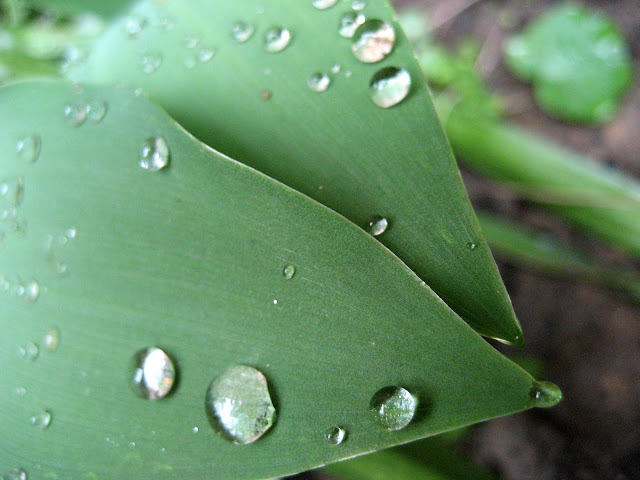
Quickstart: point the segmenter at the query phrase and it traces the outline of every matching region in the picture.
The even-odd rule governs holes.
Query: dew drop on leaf
[[[30,417],[29,423],[35,427],[42,429],[46,429],[50,425],[52,420],[52,416],[51,412],[47,410],[43,410],[43,411],[37,414]]]
[[[393,49],[395,42],[395,31],[392,25],[381,20],[375,19],[365,21],[362,25],[360,25],[353,35],[352,51],[356,58],[365,63],[374,63],[383,60]]]
[[[353,0],[352,3],[352,9],[358,11],[362,10],[367,6],[367,2],[364,0]]]
[[[40,284],[35,280],[28,282],[24,287],[24,291],[23,296],[24,300],[30,303],[35,303],[38,299],[40,295]]]
[[[170,152],[167,142],[161,137],[149,137],[144,143],[140,153],[139,165],[146,170],[154,172],[165,168],[169,165],[170,157]]]
[[[249,40],[252,36],[254,32],[254,26],[250,24],[243,22],[238,22],[233,25],[231,32],[233,38],[239,43],[243,43]]]
[[[292,36],[288,29],[281,27],[272,27],[266,31],[264,38],[264,46],[266,51],[270,53],[277,53],[283,51],[290,44]]]
[[[329,8],[335,5],[336,4],[338,0],[313,0],[312,3],[314,7],[321,10]]]
[[[60,332],[58,328],[51,328],[45,335],[43,339],[43,344],[45,349],[51,352],[56,352],[59,345],[60,339]]]
[[[139,397],[150,400],[157,400],[166,397],[172,389],[175,381],[176,374],[176,370],[173,362],[166,352],[159,348],[155,347],[149,347],[139,351],[134,355],[132,363],[132,370],[130,373],[130,385],[133,390]]]
[[[147,25],[147,19],[143,18],[132,16],[125,18],[124,25],[124,30],[127,35],[131,38],[136,38],[140,35]]]
[[[153,74],[161,66],[163,59],[162,54],[157,52],[148,52],[141,55],[140,60],[140,67],[143,72],[147,74]]]
[[[357,30],[361,25],[365,23],[366,17],[362,13],[350,12],[342,16],[340,20],[338,31],[341,36],[347,38],[352,38]]]
[[[95,123],[100,123],[106,115],[107,111],[107,103],[103,101],[99,100],[93,100],[86,105],[86,115],[89,120]]]
[[[466,245],[466,247],[470,250],[475,250],[477,248],[477,244],[474,242],[468,242]]]
[[[308,86],[312,91],[320,93],[326,91],[329,86],[331,81],[328,75],[324,73],[320,72],[316,72],[309,76],[307,82]]]
[[[398,430],[402,429],[408,425],[414,417],[417,407],[417,399],[407,390],[398,386],[389,386],[381,389],[376,392],[371,399],[370,404],[370,408],[381,425],[388,430]]]
[[[535,381],[532,386],[529,393],[530,401],[530,405],[534,407],[552,407],[561,401],[563,397],[561,390],[553,383],[545,381]]]
[[[385,67],[374,74],[370,82],[370,94],[372,99],[375,104],[383,108],[389,108],[399,103],[407,97],[411,87],[411,76],[407,70],[394,67]]]
[[[325,438],[328,443],[332,445],[340,445],[346,440],[347,434],[346,430],[338,426],[335,426],[328,429],[325,433]]]
[[[19,356],[25,358],[29,360],[34,361],[38,358],[39,354],[39,348],[34,342],[29,342],[23,347],[19,347],[18,352]]]
[[[201,63],[205,63],[211,60],[215,55],[216,51],[212,48],[200,48],[197,52],[197,57],[198,59]]]
[[[85,122],[87,115],[87,106],[83,103],[70,103],[64,106],[63,112],[64,118],[72,125],[77,127],[81,125]]]
[[[32,134],[21,138],[16,142],[16,151],[21,158],[27,162],[31,163],[35,162],[38,158],[40,153],[41,147],[41,137],[36,134]]]
[[[209,421],[218,434],[224,438],[238,444],[247,444],[256,441],[270,429],[274,422],[276,414],[269,392],[266,378],[260,371],[252,367],[241,365],[230,368],[212,382],[207,390],[205,407]]]
[[[384,233],[387,229],[389,225],[389,222],[387,218],[378,215],[370,218],[367,224],[367,229],[368,233],[375,237],[376,237]]]
[[[0,477],[4,480],[27,480],[28,478],[27,474],[25,470],[21,468],[15,468],[10,471],[4,475]]]
[[[283,274],[286,279],[292,279],[296,273],[296,269],[294,265],[290,264],[286,265],[283,271]]]

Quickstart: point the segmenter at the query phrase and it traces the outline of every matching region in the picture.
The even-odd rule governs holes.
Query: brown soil
[[[610,292],[598,288],[536,275],[517,266],[499,263],[527,341],[525,352],[543,361],[547,368],[547,378],[562,387],[566,399],[553,409],[531,411],[487,422],[477,427],[460,448],[472,459],[510,480],[604,480],[640,479],[640,307]],[[500,52],[502,40],[512,32],[520,30],[528,21],[556,2],[549,0],[526,1],[420,0],[395,0],[396,5],[413,5],[429,11],[432,23],[438,26],[436,37],[439,42],[454,47],[461,39],[472,37],[484,43],[480,66],[490,85],[508,101],[510,120],[532,131],[640,178],[640,77],[635,83],[616,119],[608,125],[596,128],[571,125],[552,119],[535,106],[529,86],[517,80],[503,65]],[[632,262],[610,248],[587,237],[573,226],[520,199],[509,190],[468,171],[462,172],[474,206],[494,211],[552,233],[608,261],[632,266]],[[583,2],[613,18],[625,33],[631,46],[637,73],[640,68],[640,2],[636,0],[592,0]],[[322,478],[317,474],[306,474],[295,478]]]

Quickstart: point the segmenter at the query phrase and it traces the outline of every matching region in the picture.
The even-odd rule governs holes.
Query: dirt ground
[[[594,287],[540,276],[516,266],[498,262],[528,344],[524,352],[542,360],[547,368],[547,378],[562,387],[566,399],[554,409],[531,411],[487,422],[478,426],[460,449],[475,461],[510,480],[626,480],[640,479],[640,307],[608,291]],[[429,14],[438,41],[453,47],[463,38],[473,37],[484,43],[480,68],[492,87],[507,100],[510,120],[546,137],[640,178],[640,78],[639,74],[615,121],[601,127],[578,127],[554,120],[535,107],[529,87],[516,79],[502,64],[500,50],[503,39],[513,31],[519,31],[528,21],[556,2],[548,0],[396,0],[394,4],[424,7]],[[611,262],[633,266],[625,256],[598,242],[587,238],[576,228],[519,198],[508,190],[469,171],[462,172],[474,205],[524,222],[554,234]],[[626,35],[632,50],[636,71],[640,73],[640,0],[592,0],[581,2],[605,13],[615,20]],[[303,474],[295,479],[321,479],[320,474]]]

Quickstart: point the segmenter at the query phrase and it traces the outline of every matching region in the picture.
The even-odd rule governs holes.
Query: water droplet
[[[38,358],[39,354],[39,348],[34,342],[29,342],[23,347],[19,347],[18,352],[19,356],[25,358],[29,360],[34,361]]]
[[[65,119],[72,125],[77,127],[81,125],[85,122],[87,114],[86,111],[86,105],[83,103],[70,103],[65,106],[63,112]]]
[[[35,162],[38,158],[40,153],[41,147],[41,140],[40,136],[36,134],[31,134],[33,135],[28,135],[18,140],[15,147],[19,157],[26,161],[31,163]]]
[[[399,430],[407,426],[413,418],[417,407],[417,399],[407,390],[401,387],[395,386],[389,386],[381,389],[376,392],[371,399],[370,404],[370,408],[375,415],[382,426],[388,430]]]
[[[48,263],[50,264],[54,271],[58,276],[64,276],[68,274],[69,270],[67,264],[60,259],[54,255],[48,255],[47,258]]]
[[[347,434],[346,430],[337,426],[335,426],[328,429],[325,434],[325,438],[329,444],[334,445],[340,445],[346,440]]]
[[[15,390],[15,394],[19,396],[25,396],[27,392],[26,388],[24,387],[17,387]]]
[[[139,165],[146,170],[154,172],[165,168],[169,165],[170,157],[170,153],[168,145],[162,137],[149,137],[144,143],[140,155]]]
[[[336,4],[338,0],[313,0],[312,2],[313,6],[321,10],[330,8]]]
[[[161,349],[156,347],[149,347],[139,351],[134,355],[132,364],[133,368],[130,385],[134,392],[143,399],[156,400],[164,398],[171,390],[174,384],[176,373],[174,364],[170,357]]]
[[[383,60],[393,49],[395,42],[395,31],[392,25],[381,20],[376,19],[372,19],[366,21],[358,27],[353,36],[352,50],[357,59],[366,63],[374,63]]]
[[[40,286],[38,282],[34,280],[28,282],[24,287],[24,291],[23,296],[24,300],[30,303],[35,303],[40,295]]]
[[[46,349],[51,352],[56,352],[59,345],[60,339],[60,332],[58,328],[51,328],[45,335],[43,339],[43,344]]]
[[[346,38],[352,38],[357,30],[366,20],[366,18],[363,14],[354,12],[351,12],[344,14],[340,21],[339,28],[339,34]]]
[[[296,273],[296,269],[294,265],[290,264],[286,265],[283,271],[283,274],[286,279],[292,279]]]
[[[271,99],[272,95],[272,92],[269,90],[264,90],[261,94],[261,96],[262,100],[266,100],[264,101]]]
[[[141,33],[147,25],[147,19],[138,17],[132,17],[134,16],[125,18],[124,30],[127,35],[132,38],[137,38]]]
[[[315,92],[322,92],[326,91],[329,86],[331,81],[328,75],[320,72],[316,72],[309,76],[307,83],[310,89]]]
[[[143,72],[147,74],[152,74],[161,66],[163,58],[161,53],[152,53],[148,52],[143,54],[140,58],[140,66]]]
[[[195,434],[199,432],[199,428],[196,426],[197,427],[193,427],[192,432]]]
[[[197,53],[197,57],[198,59],[201,63],[205,63],[209,61],[214,57],[216,52],[214,49],[210,48],[200,48]]]
[[[238,22],[232,26],[232,37],[239,43],[243,43],[249,40],[252,36],[255,30],[253,25],[243,22]]]
[[[394,67],[385,67],[378,71],[372,78],[370,84],[370,94],[372,99],[375,104],[383,108],[389,108],[399,103],[406,98],[410,90],[411,84],[411,76],[407,70]]]
[[[366,7],[367,3],[365,0],[353,0],[352,3],[352,9],[358,11],[362,10]]]
[[[3,477],[3,480],[27,480],[28,478],[27,474],[25,470],[21,468],[17,468],[13,469],[9,472]]]
[[[198,37],[192,36],[186,36],[185,39],[185,46],[190,49],[197,47],[200,41]]]
[[[290,31],[285,28],[281,27],[273,27],[268,30],[265,34],[264,39],[264,46],[266,51],[270,53],[277,53],[283,51],[290,43],[291,39],[291,35]]]
[[[238,444],[246,444],[256,441],[273,425],[276,413],[269,392],[266,378],[261,372],[254,368],[242,365],[238,365],[230,368],[212,382],[207,391],[205,407],[209,421],[216,431],[224,438]]]
[[[73,239],[75,239],[77,235],[77,228],[73,227],[69,227],[64,233],[65,237],[70,240]]]
[[[563,398],[561,390],[553,383],[545,381],[535,381],[532,385],[529,393],[530,399],[530,406],[535,407],[551,407],[559,403]]]
[[[334,74],[338,74],[340,72],[341,68],[342,67],[338,64],[334,64],[331,68],[331,72]]]
[[[50,425],[52,420],[52,415],[50,411],[45,410],[31,417],[30,418],[30,424],[41,429],[46,429]]]
[[[195,57],[191,56],[189,56],[184,60],[184,64],[187,69],[193,69],[196,65],[196,61]]]
[[[474,242],[468,242],[466,245],[466,247],[470,250],[475,250],[477,246],[478,245]]]
[[[368,233],[375,237],[379,236],[386,231],[389,225],[389,222],[387,218],[380,216],[374,216],[369,219],[368,224],[368,228],[367,229]]]
[[[278,303],[278,300],[277,299],[273,299],[272,303],[275,305],[279,304]]]
[[[107,111],[107,103],[103,101],[99,100],[93,100],[86,105],[86,114],[88,119],[95,123],[100,123],[106,115]]]

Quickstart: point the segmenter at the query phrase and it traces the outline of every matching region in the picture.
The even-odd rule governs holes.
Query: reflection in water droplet
[[[372,99],[375,104],[383,108],[389,108],[399,103],[406,98],[410,90],[411,84],[411,76],[407,70],[394,67],[385,67],[378,71],[372,78],[370,84],[370,94]]]
[[[313,6],[319,9],[326,9],[331,7],[336,4],[338,0],[313,0],[312,2]]]
[[[290,265],[286,265],[283,271],[283,274],[286,279],[292,279],[296,273],[296,269],[294,265],[288,264]]]
[[[103,101],[99,100],[93,100],[86,105],[86,114],[88,119],[95,123],[100,123],[106,115],[107,111],[107,103]]]
[[[52,419],[52,415],[49,411],[45,410],[29,418],[30,424],[36,427],[42,429],[46,429],[51,423]]]
[[[325,438],[329,444],[334,445],[338,445],[342,444],[345,440],[347,435],[346,430],[337,426],[335,426],[328,429],[325,434]]]
[[[283,51],[290,43],[291,39],[291,35],[290,31],[285,28],[281,27],[273,27],[266,31],[264,38],[264,46],[266,51],[270,53],[277,53]]]
[[[530,406],[542,408],[556,406],[563,398],[562,392],[556,385],[551,382],[543,381],[535,381],[532,386],[529,393],[530,401]]]
[[[170,157],[170,153],[168,145],[162,137],[149,137],[144,143],[140,155],[139,164],[143,169],[154,172],[165,168],[169,165]]]
[[[38,158],[40,153],[41,147],[41,139],[39,135],[35,134],[31,134],[21,138],[18,140],[15,147],[19,157],[28,162],[35,162]]]
[[[322,92],[326,91],[329,86],[331,81],[328,75],[320,72],[316,72],[309,76],[307,83],[310,89],[315,92]]]
[[[51,328],[45,335],[43,339],[43,344],[46,350],[52,352],[56,352],[59,345],[60,339],[60,332],[58,328]]]
[[[28,282],[24,287],[24,291],[23,296],[24,300],[31,303],[35,303],[40,295],[40,286],[38,282],[34,280]]]
[[[363,14],[354,12],[347,13],[341,18],[339,26],[339,34],[346,38],[352,38],[357,30],[366,20],[366,18]]]
[[[402,387],[394,386],[389,386],[381,389],[376,392],[371,399],[370,404],[370,408],[377,418],[380,424],[388,430],[399,430],[405,427],[410,423],[414,416],[417,408],[417,399],[408,391]]]
[[[352,9],[358,11],[362,10],[366,7],[367,3],[365,0],[353,0],[352,3]]]
[[[474,242],[468,242],[466,245],[466,247],[470,250],[475,250],[477,246],[478,245]]]
[[[71,103],[64,106],[63,112],[65,119],[72,125],[77,127],[81,125],[85,122],[86,118],[86,105],[83,103]]]
[[[392,25],[386,22],[376,19],[366,20],[362,25],[358,27],[353,36],[352,50],[357,59],[366,63],[374,63],[383,60],[393,49],[395,42],[395,31]]]
[[[256,441],[273,425],[276,413],[269,392],[266,378],[261,372],[254,368],[242,365],[238,365],[230,368],[212,382],[207,391],[205,407],[209,421],[216,431],[224,438],[238,444],[246,444]]]
[[[175,381],[176,373],[174,364],[170,357],[161,349],[156,347],[149,347],[139,351],[134,355],[132,363],[133,368],[130,374],[130,383],[131,387],[136,394],[142,398],[152,400],[156,400],[164,398],[171,391]]]
[[[162,54],[158,52],[152,53],[148,52],[141,55],[140,60],[140,66],[143,72],[147,74],[152,74],[161,66],[163,59]]]
[[[367,229],[368,233],[375,237],[379,236],[386,231],[389,225],[389,222],[387,218],[380,216],[375,216],[370,218],[368,222],[368,227]]]
[[[238,22],[232,27],[232,31],[231,33],[233,38],[239,43],[243,43],[249,40],[252,36],[254,32],[254,26],[250,24],[243,22]]]

